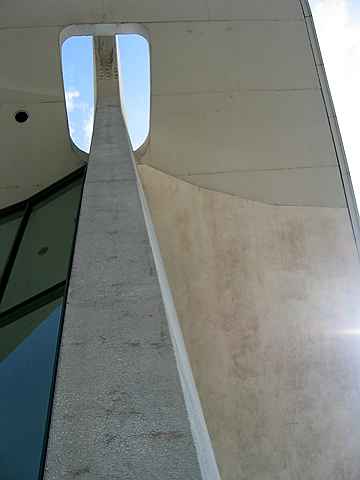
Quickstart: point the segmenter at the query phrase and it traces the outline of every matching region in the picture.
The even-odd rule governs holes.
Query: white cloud
[[[66,105],[69,121],[69,128],[71,137],[78,147],[85,151],[89,151],[93,128],[94,109],[92,105],[82,100],[80,91],[74,89],[70,89],[65,92]]]
[[[67,109],[68,113],[73,112],[77,105],[77,103],[76,99],[80,97],[80,92],[77,90],[69,90],[65,92],[65,97]]]
[[[353,5],[350,0],[313,0],[311,4],[316,28],[333,99],[346,152],[355,192],[360,206],[360,138],[358,122],[358,114],[360,107],[360,18],[351,14]]]

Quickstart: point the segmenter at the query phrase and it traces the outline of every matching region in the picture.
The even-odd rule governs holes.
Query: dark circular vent
[[[15,120],[19,123],[24,123],[28,120],[29,116],[29,115],[26,111],[22,110],[21,110],[15,113]]]

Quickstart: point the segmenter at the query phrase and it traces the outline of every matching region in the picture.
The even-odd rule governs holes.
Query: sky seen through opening
[[[94,109],[94,73],[92,40],[91,36],[79,36],[70,38],[64,42],[62,50],[62,60],[66,102],[69,121],[70,134],[75,144],[84,151],[89,152],[93,127]],[[134,150],[138,148],[145,140],[148,134],[149,128],[150,100],[150,66],[148,42],[141,35],[128,34],[126,35],[117,35],[118,53],[122,61],[118,63],[121,67],[120,75],[123,94],[125,114],[130,137]]]

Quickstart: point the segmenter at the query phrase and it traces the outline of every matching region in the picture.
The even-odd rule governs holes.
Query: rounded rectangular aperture
[[[95,96],[93,49],[93,36],[72,36],[63,42],[62,51],[62,64],[66,106],[70,136],[75,145],[81,150],[89,153],[94,124]],[[150,115],[150,58],[148,41],[142,36],[138,34],[121,34],[116,36],[119,68],[121,104],[126,121],[129,135],[134,152],[145,143],[149,133]]]
[[[94,73],[93,50],[93,41],[91,36],[74,36],[66,39],[62,46],[62,60],[63,78],[67,113],[70,137],[76,146],[82,151],[89,152],[92,135],[94,118]]]

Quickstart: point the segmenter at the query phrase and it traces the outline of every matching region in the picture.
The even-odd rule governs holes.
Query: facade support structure
[[[175,357],[170,337],[158,280],[143,214],[129,140],[120,105],[115,43],[113,37],[96,37],[95,42],[95,57],[97,85],[97,104],[92,145],[82,201],[75,250],[66,306],[45,472],[45,479],[75,478],[98,479],[187,479],[198,480],[202,477],[182,391]]]

